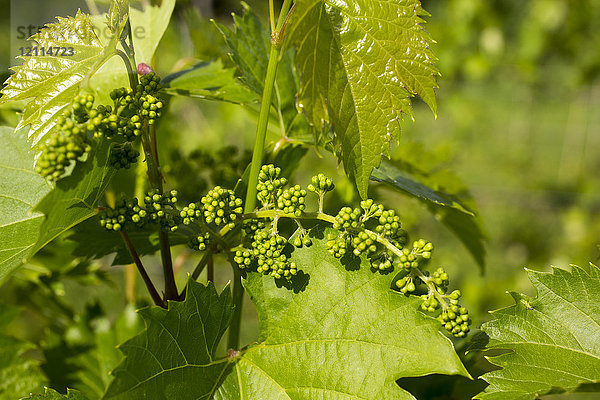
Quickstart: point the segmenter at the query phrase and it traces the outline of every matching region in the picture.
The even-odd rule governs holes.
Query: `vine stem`
[[[165,290],[165,300],[177,300],[179,297],[175,281],[170,245],[168,237],[168,233],[160,229],[159,232],[159,238],[161,253],[161,257],[163,269]],[[155,178],[154,186],[162,195],[163,191],[163,178],[160,169],[158,154],[155,125],[150,125],[148,130],[150,138],[150,159],[153,159],[153,162],[148,164],[148,167],[153,169],[153,175]]]
[[[264,156],[264,149],[272,98],[277,70],[281,52],[281,33],[293,0],[284,0],[275,29],[270,33],[272,37],[268,64],[257,127],[254,147],[244,210],[245,214],[254,211],[256,204],[258,177]],[[228,348],[236,350],[239,346],[239,340],[244,292],[241,280],[241,271],[234,265],[233,270],[234,275],[233,279],[232,298],[235,307],[234,309],[228,337]],[[270,15],[274,15],[273,1],[269,1]]]
[[[147,121],[144,125],[144,131],[142,134],[142,142],[147,164],[147,172],[151,186],[162,194],[163,192],[163,179],[160,169],[157,146],[155,125],[148,126]],[[159,230],[159,238],[164,279],[165,291],[164,289],[165,300],[176,300],[179,298],[175,280],[172,262],[172,258],[168,236],[166,232]],[[127,69],[131,88],[134,90],[137,88],[138,82],[132,33],[130,20],[128,19],[125,29],[127,30],[129,43],[124,39],[121,40],[121,44],[127,54],[120,50],[115,51],[123,60]]]
[[[127,233],[121,230],[121,235],[124,241],[145,284],[155,304],[163,308],[167,308],[165,303],[156,289],[145,269],[138,254],[133,245]]]
[[[127,70],[130,87],[135,90],[137,86],[137,74],[132,66],[132,61],[126,53],[118,49],[117,48],[116,53],[122,60],[123,60]]]

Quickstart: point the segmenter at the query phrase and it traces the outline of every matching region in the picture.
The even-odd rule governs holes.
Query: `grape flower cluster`
[[[370,199],[361,201],[358,207],[342,207],[336,215],[323,213],[323,196],[335,188],[332,180],[322,174],[313,177],[306,189],[298,185],[287,187],[288,180],[281,176],[281,169],[272,165],[264,165],[261,169],[256,187],[260,208],[251,213],[243,214],[241,199],[231,190],[216,186],[198,201],[178,208],[176,191],[165,194],[154,191],[148,192],[141,203],[136,199],[120,201],[115,208],[105,209],[101,215],[101,226],[112,231],[141,228],[150,223],[158,224],[161,229],[172,232],[184,226],[192,248],[201,252],[216,246],[229,253],[235,265],[245,272],[256,272],[286,281],[292,281],[301,271],[301,266],[292,261],[291,254],[295,248],[312,246],[311,232],[302,226],[304,219],[329,222],[333,229],[329,231],[325,245],[330,254],[337,258],[362,258],[369,263],[373,272],[386,274],[396,272],[393,287],[404,295],[417,295],[421,297],[421,310],[435,315],[450,334],[460,338],[469,332],[470,318],[466,308],[460,305],[460,290],[448,291],[449,277],[443,268],[427,271],[434,247],[432,243],[423,239],[410,242],[396,212]],[[319,208],[318,212],[307,212],[307,192],[316,193]],[[281,232],[279,223],[285,219],[293,221],[298,227],[288,238],[286,224]]]
[[[110,95],[114,105],[100,105],[94,107],[95,97],[89,93],[76,96],[71,103],[56,121],[56,129],[40,147],[40,154],[36,163],[36,172],[50,181],[56,181],[64,175],[68,167],[79,160],[103,139],[114,141],[115,145],[111,146],[110,163],[114,168],[129,168],[131,164],[137,162],[139,154],[134,148],[133,142],[142,134],[144,124],[151,125],[155,124],[161,113],[164,103],[156,96],[161,87],[159,78],[153,72],[140,77],[140,82],[136,89],[121,88],[111,91]]]

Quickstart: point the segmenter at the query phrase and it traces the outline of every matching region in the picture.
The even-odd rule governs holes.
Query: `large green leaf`
[[[55,188],[43,198],[36,207],[36,211],[42,212],[46,217],[41,227],[39,239],[33,248],[32,255],[62,233],[93,216],[97,213],[97,206],[116,170],[109,163],[109,154],[110,144],[107,140],[95,145],[86,162],[78,162],[71,175],[58,181]]]
[[[270,49],[270,42],[271,36],[269,30],[244,2],[244,12],[242,16],[233,15],[234,23],[234,31],[220,24],[216,24],[223,35],[230,51],[230,56],[241,72],[241,79],[247,86],[258,94],[262,95],[264,87]],[[299,82],[293,64],[293,54],[291,50],[282,55],[278,66],[272,103],[281,127],[282,135],[291,137],[312,139],[312,131],[305,118],[296,106],[296,98],[299,88]]]
[[[250,274],[245,285],[258,310],[261,330],[260,342],[242,351],[232,372],[214,397],[221,400],[248,399],[414,399],[394,382],[401,377],[413,377],[436,373],[468,375],[448,339],[439,331],[439,322],[418,311],[420,302],[418,297],[406,297],[390,289],[392,276],[372,272],[366,262],[344,266],[326,251],[323,240],[315,239],[312,247],[295,250],[291,259],[305,271],[289,290],[277,283],[271,278],[255,273]]]
[[[39,368],[39,362],[28,357],[26,353],[33,350],[35,346],[12,337],[0,333],[0,398],[5,399],[18,399],[23,395],[32,391],[40,390],[45,382],[45,378]],[[18,314],[17,310],[4,304],[0,304],[0,329],[5,327]]]
[[[422,16],[427,15],[418,0],[385,1],[381,0],[336,1],[332,0],[300,0],[296,2],[290,36],[297,49],[297,62],[302,82],[298,101],[310,121],[318,130],[333,123],[335,150],[340,153],[346,172],[353,177],[362,197],[366,197],[371,170],[379,165],[382,155],[389,155],[390,138],[400,136],[399,120],[405,113],[412,118],[411,97],[418,95],[436,112],[435,94],[437,70],[433,64],[435,57],[429,47],[431,39],[422,27]]]
[[[224,68],[220,59],[209,63],[201,63],[188,70],[175,73],[164,78],[161,82],[166,88],[166,93],[173,94],[184,95],[206,99],[226,101],[230,102],[243,104],[255,102],[257,98],[256,94],[240,84],[234,76],[234,70]]]
[[[591,264],[589,272],[573,264],[570,272],[554,267],[552,273],[528,271],[529,277],[537,292],[537,297],[532,298],[522,294],[511,292],[516,304],[493,312],[494,320],[483,325],[482,330],[489,335],[490,340],[487,349],[503,349],[511,352],[488,358],[490,362],[502,368],[481,376],[491,385],[476,398],[488,400],[532,400],[548,392],[572,391],[582,384],[600,382],[600,268]]]
[[[54,390],[50,388],[45,388],[44,394],[32,394],[29,396],[22,399],[23,400],[67,400],[65,399],[72,400],[88,400],[84,395],[77,391],[69,389],[67,391],[67,395],[62,395]]]
[[[17,267],[28,257],[37,240],[44,215],[31,211],[35,206],[51,188],[48,183],[33,171],[34,154],[28,152],[29,147],[24,131],[15,132],[14,128],[0,127],[0,284]]]
[[[227,328],[232,314],[231,295],[227,286],[219,296],[212,284],[205,286],[190,279],[186,291],[187,295],[184,302],[170,302],[168,311],[158,307],[150,307],[138,311],[146,323],[147,329],[137,336],[121,345],[120,349],[126,357],[123,361],[113,372],[115,378],[109,387],[105,399],[174,399],[209,399],[215,388],[222,379],[229,364],[227,359],[215,360],[215,352],[220,339]]]
[[[41,48],[66,48],[65,54],[71,54],[70,47],[73,55],[58,55],[39,55],[26,58],[23,64],[14,68],[15,73],[8,79],[2,91],[1,103],[9,101],[31,99],[24,108],[23,116],[18,128],[30,125],[29,137],[33,146],[44,139],[56,124],[57,117],[69,106],[73,98],[79,93],[82,82],[97,70],[107,60],[114,54],[118,37],[123,26],[117,27],[113,39],[104,47],[94,31],[91,18],[79,11],[75,17],[57,18],[59,22],[48,24],[31,38]]]

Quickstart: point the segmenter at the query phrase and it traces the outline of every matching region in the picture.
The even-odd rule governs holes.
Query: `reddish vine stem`
[[[162,228],[159,232],[159,239],[161,251],[161,256],[165,285],[165,300],[177,300],[179,297],[175,281],[170,245],[167,232],[163,232]],[[150,125],[148,128],[150,139],[150,147],[149,151],[152,162],[147,166],[153,170],[152,173],[155,179],[154,186],[162,195],[163,191],[163,178],[160,170],[160,166],[158,158],[158,154],[156,136],[156,131],[154,125]]]
[[[209,282],[213,282],[214,284],[214,259],[212,254],[208,260],[207,269],[207,281]]]
[[[121,235],[124,241],[145,284],[155,304],[163,308],[167,308],[165,302],[161,297],[151,280],[144,267],[139,256],[132,243],[127,233],[121,230]]]

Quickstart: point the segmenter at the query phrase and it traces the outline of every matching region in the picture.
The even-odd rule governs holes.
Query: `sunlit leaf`
[[[342,265],[325,250],[324,241],[315,239],[312,247],[294,250],[292,260],[304,270],[290,288],[283,287],[271,278],[255,273],[250,274],[245,286],[258,311],[261,331],[259,343],[242,350],[237,363],[214,398],[222,400],[247,399],[413,399],[411,395],[395,384],[397,378],[437,373],[468,375],[449,341],[439,330],[439,322],[418,311],[420,301],[419,297],[406,297],[390,289],[391,276],[372,272],[366,262]]]
[[[214,100],[219,100],[243,104],[255,102],[257,98],[256,94],[240,84],[234,76],[234,70],[223,68],[222,61],[218,60],[208,63],[200,63],[191,69],[179,72],[165,77],[161,82],[166,88],[166,92],[170,94],[175,94]]]
[[[436,114],[435,94],[437,70],[433,64],[435,57],[429,47],[432,40],[422,26],[423,18],[426,14],[418,0],[378,1],[366,0],[350,1],[315,0],[300,0],[296,3],[289,35],[297,50],[297,63],[301,78],[301,88],[298,101],[312,124],[318,129],[333,123],[335,150],[343,161],[346,172],[353,177],[362,197],[366,197],[371,170],[380,164],[381,157],[389,155],[390,139],[400,135],[399,121],[405,113],[412,118],[411,97],[420,96]]]
[[[33,208],[51,189],[50,185],[33,170],[34,154],[30,153],[25,132],[21,131],[15,132],[14,128],[0,127],[0,283],[28,257],[38,238],[43,218],[41,213],[33,212]]]
[[[8,79],[2,91],[1,104],[9,101],[30,99],[24,109],[18,128],[30,125],[29,136],[32,147],[45,138],[56,124],[57,118],[71,103],[72,99],[77,95],[83,82],[114,54],[118,37],[123,26],[115,27],[115,37],[104,47],[94,31],[91,17],[79,11],[75,17],[57,18],[59,22],[48,24],[31,38],[39,48],[53,49],[52,55],[42,54],[24,58],[24,63],[14,68],[15,73]]]
[[[600,382],[600,268],[592,264],[588,271],[573,265],[570,272],[554,267],[551,273],[528,271],[529,277],[538,295],[534,298],[522,294],[511,292],[515,305],[492,312],[495,319],[483,325],[482,329],[490,338],[487,349],[509,350],[508,353],[488,358],[490,362],[502,368],[481,376],[491,385],[475,398],[486,400],[531,400],[549,392],[573,391],[582,385]]]

